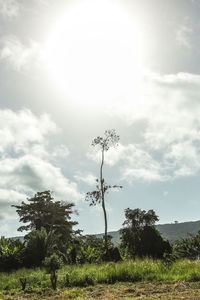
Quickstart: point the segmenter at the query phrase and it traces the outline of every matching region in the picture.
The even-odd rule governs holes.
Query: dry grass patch
[[[69,299],[80,300],[92,299],[105,300],[116,299],[152,300],[181,300],[179,299],[188,300],[200,300],[200,282],[192,282],[178,281],[176,282],[155,283],[150,282],[142,283],[118,283],[111,285],[99,285],[90,287],[82,288],[74,288],[62,289],[57,291],[53,291],[49,289],[37,291],[38,290],[31,289],[25,292],[18,291],[7,291],[0,295],[0,299],[5,300],[39,300],[55,300]]]

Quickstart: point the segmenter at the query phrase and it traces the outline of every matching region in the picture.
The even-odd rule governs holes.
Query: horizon
[[[164,225],[180,225],[185,223],[189,223],[200,222],[200,220],[195,220],[197,221],[188,221],[175,223],[176,221],[169,223],[159,224],[161,223],[155,224],[155,226]],[[103,230],[102,232],[96,233],[90,233],[84,234],[84,233],[83,231],[83,236],[86,235],[102,235],[104,234]],[[7,238],[14,238],[23,237],[26,235],[24,234],[25,235],[20,235],[12,236],[4,237]],[[119,232],[120,229],[116,230],[109,230],[108,233]]]

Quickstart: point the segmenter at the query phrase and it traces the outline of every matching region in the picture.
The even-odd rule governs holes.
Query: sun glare
[[[132,20],[128,13],[120,6],[112,3],[92,0],[78,5],[68,10],[58,22],[48,39],[45,49],[45,57],[49,71],[53,77],[54,83],[63,90],[72,101],[79,101],[85,103],[114,101],[121,97],[128,96],[137,89],[139,79],[141,70],[143,51],[141,31],[137,24],[136,20]]]

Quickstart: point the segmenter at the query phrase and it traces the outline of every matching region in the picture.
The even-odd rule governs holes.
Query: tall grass
[[[171,281],[180,280],[193,281],[200,280],[200,261],[181,260],[176,262],[170,266],[165,265],[162,261],[147,258],[142,260],[138,259],[134,261],[128,261],[116,263],[88,264],[73,266],[65,266],[58,271],[58,287],[61,288],[71,286],[69,287],[94,285],[100,283],[111,284],[117,282],[157,281]],[[0,273],[0,290],[21,289],[19,278],[23,277],[27,277],[27,287],[38,288],[51,288],[50,275],[43,270],[38,268],[36,269],[22,269],[8,274],[6,273]]]

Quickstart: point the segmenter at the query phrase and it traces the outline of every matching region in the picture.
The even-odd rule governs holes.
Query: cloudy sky
[[[122,1],[116,0],[56,0],[0,0],[0,235],[11,236],[18,235],[19,221],[12,204],[18,204],[38,191],[51,190],[55,199],[75,202],[79,215],[75,217],[84,233],[98,233],[104,230],[102,207],[89,207],[84,199],[85,193],[92,190],[99,173],[98,149],[91,148],[91,142],[94,137],[104,134],[104,130],[114,128],[120,136],[119,148],[111,148],[106,154],[106,164],[104,170],[104,177],[108,183],[123,185],[123,190],[112,192],[106,198],[109,230],[119,230],[124,220],[124,208],[155,209],[160,219],[159,224],[179,221],[200,220],[200,44],[200,2],[196,0],[126,0]]]

